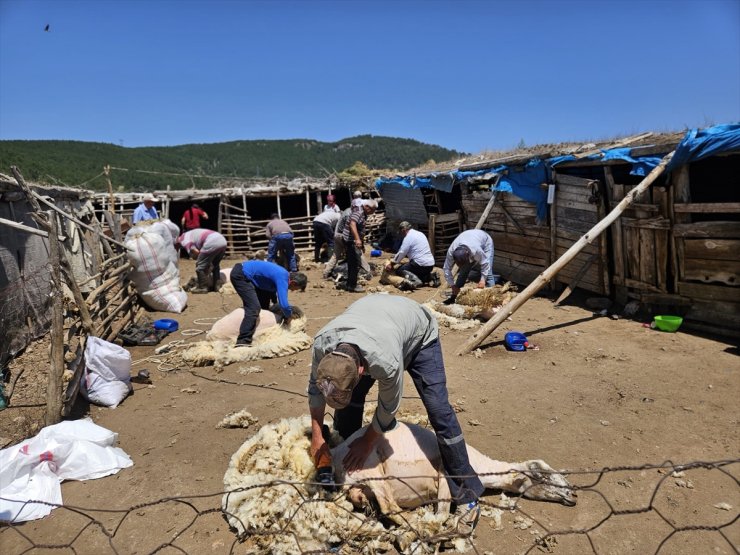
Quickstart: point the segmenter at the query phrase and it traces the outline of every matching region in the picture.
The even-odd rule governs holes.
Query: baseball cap
[[[325,355],[320,362],[316,372],[316,382],[317,386],[324,396],[328,405],[335,409],[346,407],[350,401],[352,391],[359,381],[359,374],[357,366],[351,356],[338,351],[334,351]]]

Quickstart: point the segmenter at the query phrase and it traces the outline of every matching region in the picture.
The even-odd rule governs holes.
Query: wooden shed
[[[395,201],[411,194],[388,193],[389,189],[421,189],[419,200],[441,195],[448,199],[460,199],[441,208],[424,201],[428,221],[418,227],[428,233],[438,264],[442,264],[447,247],[461,230],[479,227],[491,233],[495,246],[494,272],[513,282],[528,285],[618,204],[644,178],[646,168],[696,135],[696,130],[688,133],[645,134],[597,144],[542,145],[526,152],[479,156],[474,161],[463,161],[454,168],[421,169],[409,175],[379,179],[377,184],[386,201],[388,219],[405,219],[405,206]],[[725,335],[740,336],[740,192],[734,182],[740,173],[740,126],[729,125],[698,132],[699,136],[722,132],[727,138],[718,149],[704,151],[698,160],[693,155],[670,168],[606,231],[585,246],[552,280],[557,287],[574,286],[624,303],[634,298],[655,312],[665,310],[684,315],[687,327]],[[407,213],[418,221],[424,219],[419,213],[420,201]]]

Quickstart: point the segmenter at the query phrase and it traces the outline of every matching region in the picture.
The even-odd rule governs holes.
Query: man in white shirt
[[[433,281],[432,272],[434,268],[435,262],[427,237],[422,233],[412,228],[410,222],[404,221],[399,225],[399,230],[403,236],[402,244],[393,259],[387,262],[380,283],[389,283],[403,290],[413,290],[425,283]],[[408,263],[401,264],[402,260],[407,257]]]
[[[492,271],[494,254],[494,245],[491,237],[486,231],[473,229],[462,232],[453,242],[448,249],[443,269],[445,278],[452,291],[452,300],[456,297],[460,290],[467,281],[471,271],[475,266],[480,269],[480,279],[478,283],[478,288],[490,287],[496,284]],[[455,263],[459,269],[457,279],[453,279],[452,268]]]
[[[314,235],[314,262],[320,262],[320,254],[322,245],[327,243],[328,257],[331,257],[335,245],[334,236],[337,225],[342,215],[340,211],[326,210],[315,217],[312,224]]]

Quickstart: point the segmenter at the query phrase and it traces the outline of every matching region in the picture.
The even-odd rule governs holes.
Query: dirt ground
[[[582,487],[575,508],[521,499],[517,510],[506,514],[498,531],[490,520],[482,519],[472,543],[477,552],[506,553],[532,552],[625,554],[660,553],[734,553],[740,542],[738,464],[692,468],[676,475],[658,466],[667,461],[680,465],[701,461],[723,461],[739,459],[738,424],[740,389],[738,347],[729,342],[685,333],[663,333],[642,327],[641,321],[594,316],[575,296],[560,309],[548,297],[533,298],[491,335],[478,352],[460,357],[454,351],[474,333],[441,327],[449,390],[468,443],[495,459],[513,461],[540,458],[555,468],[581,472],[568,475],[571,482]],[[25,552],[33,545],[72,545],[76,553],[209,553],[246,552],[219,512],[224,474],[231,456],[259,427],[282,418],[308,414],[305,392],[310,363],[310,350],[287,357],[228,366],[218,373],[213,367],[169,368],[150,358],[154,347],[131,348],[135,372],[147,368],[153,384],[134,384],[134,393],[117,408],[83,407],[96,423],[119,434],[119,445],[135,461],[133,466],[109,477],[83,482],[66,482],[62,487],[65,509],[57,509],[46,519],[0,530],[0,548],[5,554]],[[310,336],[359,297],[336,289],[312,266],[306,292],[291,293],[291,302],[306,310]],[[164,340],[198,341],[210,324],[200,319],[221,317],[240,305],[237,295],[192,295],[183,314],[149,313],[149,318],[177,318],[181,329]],[[0,434],[6,443],[18,429],[33,429],[13,406],[0,413]],[[215,428],[224,415],[246,408],[260,422],[246,430]],[[537,350],[507,352],[502,341],[505,331],[523,331]],[[424,412],[411,382],[407,381],[402,409]],[[422,303],[442,293],[443,289],[424,288],[407,295]],[[193,262],[181,261],[183,284],[193,273]],[[538,542],[546,532],[574,531]],[[245,366],[259,367],[262,373],[241,374]],[[45,356],[44,345],[35,346],[36,360]],[[485,499],[494,504],[499,496],[492,494]],[[179,500],[156,503],[172,496]]]

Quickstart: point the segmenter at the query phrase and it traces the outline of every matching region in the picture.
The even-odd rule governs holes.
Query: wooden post
[[[583,249],[585,245],[592,242],[621,215],[621,213],[633,203],[635,198],[644,192],[663,172],[675,152],[673,151],[666,155],[661,161],[640,184],[627,194],[623,200],[602,220],[594,226],[565,252],[560,258],[542,273],[525,289],[499,310],[494,317],[483,325],[456,353],[460,355],[468,353],[478,346],[496,328],[544,286]]]
[[[556,172],[553,171],[553,176],[552,176],[554,191],[552,202],[549,206],[550,218],[550,249],[548,255],[548,265],[551,265],[557,258],[557,232],[558,228],[557,211],[557,201],[558,197],[557,192],[557,183]],[[552,282],[551,284],[550,283],[552,289]]]
[[[280,197],[280,194],[279,189],[276,194],[277,206],[277,210],[278,216],[281,220],[282,218],[281,205]]]
[[[493,191],[491,197],[488,202],[475,228],[476,230],[480,230],[483,226],[487,219],[495,203],[498,193],[495,189],[498,183],[500,178],[500,174],[497,174],[494,182],[492,187]]]
[[[64,367],[64,341],[63,300],[60,262],[60,255],[61,251],[58,239],[58,229],[55,217],[52,212],[47,212],[50,232],[49,243],[49,256],[51,283],[52,299],[51,338],[51,364],[49,368],[47,389],[46,412],[45,422],[47,426],[60,422],[62,407],[62,390]]]
[[[110,201],[110,211],[115,213],[115,200],[113,190],[112,183],[109,176],[110,174],[110,165],[104,165],[104,172],[108,186],[109,197]]]

